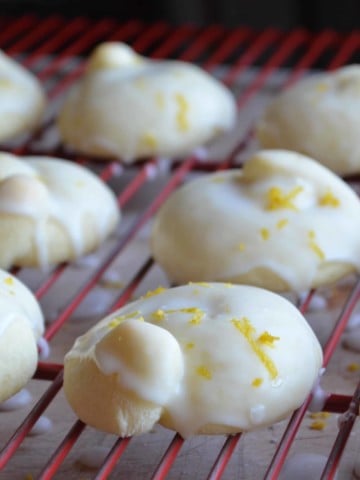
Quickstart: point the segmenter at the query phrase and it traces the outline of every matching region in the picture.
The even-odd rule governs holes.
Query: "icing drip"
[[[16,410],[22,408],[30,403],[32,399],[32,397],[29,391],[25,389],[23,389],[13,396],[0,404],[0,411],[9,411]]]
[[[29,434],[33,436],[41,435],[50,431],[51,431],[52,427],[53,427],[53,423],[48,417],[44,416],[40,416],[39,418],[30,431]]]
[[[39,355],[40,359],[46,359],[49,357],[51,349],[50,350],[50,346],[46,339],[44,337],[40,337],[37,342],[37,344],[39,351]]]
[[[110,451],[110,448],[106,447],[98,446],[93,447],[89,447],[83,450],[79,455],[77,461],[84,466],[93,469],[97,469],[101,467]]]

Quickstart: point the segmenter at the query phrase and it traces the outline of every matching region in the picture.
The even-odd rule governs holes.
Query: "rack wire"
[[[188,24],[175,27],[163,22],[148,24],[135,20],[122,23],[109,18],[94,20],[85,17],[67,18],[58,15],[42,18],[27,14],[17,18],[0,17],[0,47],[36,74],[47,90],[50,101],[49,113],[42,127],[34,134],[4,148],[18,154],[43,154],[65,156],[92,168],[117,191],[119,208],[125,211],[163,168],[162,160],[152,159],[135,167],[119,168],[117,163],[101,163],[79,156],[70,156],[56,140],[45,148],[38,148],[42,140],[53,137],[55,115],[63,95],[71,84],[83,74],[86,57],[94,46],[103,41],[125,41],[140,53],[155,58],[174,58],[198,63],[230,87],[236,93],[240,119],[245,126],[223,156],[214,162],[204,163],[195,153],[181,162],[173,162],[166,173],[163,183],[148,205],[138,212],[122,234],[115,238],[96,266],[86,277],[47,327],[45,337],[52,344],[72,322],[74,313],[92,295],[103,277],[117,260],[122,257],[172,191],[195,171],[205,175],[207,171],[237,166],[252,144],[252,118],[249,114],[251,103],[256,103],[267,88],[272,92],[289,85],[311,70],[333,69],[345,64],[358,62],[360,58],[360,32],[344,34],[328,30],[314,34],[303,29],[284,32],[270,28],[263,31],[256,31],[246,27],[227,29],[219,25],[200,27]],[[72,418],[69,428],[61,433],[57,444],[45,443],[41,467],[32,476],[43,480],[52,478],[87,478],[106,479],[113,474],[115,478],[199,478],[195,472],[188,477],[184,474],[174,475],[174,467],[187,443],[178,435],[167,436],[165,447],[159,448],[155,462],[144,474],[124,472],[127,452],[136,439],[110,438],[111,446],[100,467],[95,471],[76,471],[72,477],[63,464],[86,432],[95,433],[80,421]],[[40,361],[33,381],[42,392],[21,421],[14,420],[14,431],[1,436],[0,478],[16,478],[12,472],[38,447],[38,441],[29,437],[33,426],[62,393],[62,362]],[[345,415],[328,451],[328,458],[321,479],[333,479],[353,428],[359,408],[359,386],[352,379],[353,390],[346,393],[329,393],[323,410]],[[312,396],[294,413],[276,439],[269,463],[257,478],[276,479],[290,450],[295,444]],[[211,450],[206,478],[213,480],[226,477],[229,467],[239,453],[239,447],[250,435],[245,434],[212,440],[216,445]],[[329,364],[338,348],[341,336],[360,298],[360,286],[356,281],[324,347],[324,367]],[[142,262],[112,300],[109,311],[125,304],[144,283],[156,266],[150,256],[145,254]],[[56,296],[73,266],[61,265],[31,285],[40,303],[50,295]],[[305,313],[313,291],[301,306]],[[80,330],[85,331],[90,325],[80,321]],[[209,442],[200,453],[206,457]],[[135,450],[136,463],[143,462]],[[248,478],[244,472],[236,478]],[[127,182],[119,182],[124,176]]]

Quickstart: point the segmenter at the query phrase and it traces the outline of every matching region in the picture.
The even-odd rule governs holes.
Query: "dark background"
[[[285,29],[290,29],[296,26],[303,26],[312,30],[319,30],[325,28],[332,28],[345,31],[356,29],[360,26],[360,0],[221,0],[129,0],[123,1],[99,0],[95,2],[90,0],[0,0],[0,14],[19,14],[31,12],[35,12],[46,15],[52,13],[61,13],[71,16],[80,14],[95,17],[112,16],[121,21],[135,18],[146,21],[163,20],[176,24],[190,22],[201,25],[216,23],[231,27],[242,25],[246,25],[258,28],[273,26]]]

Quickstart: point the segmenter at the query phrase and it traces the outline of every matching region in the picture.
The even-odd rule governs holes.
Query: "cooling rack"
[[[16,274],[32,288],[43,307],[48,321],[45,337],[51,347],[50,358],[40,361],[35,375],[28,388],[32,399],[20,409],[0,413],[0,479],[104,479],[108,478],[145,479],[277,479],[287,457],[295,451],[322,453],[326,457],[320,479],[332,479],[339,468],[338,478],[350,479],[359,446],[356,436],[356,425],[360,396],[356,355],[342,349],[340,339],[360,299],[360,286],[355,278],[324,294],[336,307],[321,313],[320,332],[323,336],[325,372],[320,383],[328,393],[321,409],[331,415],[324,420],[310,423],[308,408],[315,400],[316,392],[286,421],[261,431],[226,437],[199,436],[185,442],[180,436],[159,427],[149,434],[129,439],[123,439],[97,432],[76,419],[65,402],[62,392],[62,358],[76,336],[88,329],[98,318],[166,279],[150,257],[147,238],[152,216],[176,187],[193,175],[206,175],[207,171],[237,166],[253,147],[252,124],[270,96],[312,70],[332,69],[360,60],[360,32],[342,34],[329,30],[315,34],[301,29],[285,32],[270,28],[259,32],[245,27],[227,29],[219,25],[199,27],[189,24],[175,27],[163,22],[148,24],[135,20],[122,23],[109,18],[94,20],[83,17],[69,19],[56,15],[44,18],[28,14],[16,18],[0,16],[0,47],[36,74],[47,90],[50,103],[43,127],[32,136],[4,146],[5,150],[20,154],[45,154],[66,157],[91,167],[115,190],[124,216],[118,232],[97,253],[71,265],[62,265],[49,272],[17,270]],[[67,88],[83,73],[86,57],[97,43],[109,40],[126,41],[140,53],[156,58],[175,58],[198,63],[230,87],[237,97],[239,120],[236,130],[208,152],[209,162],[204,162],[202,150],[179,162],[153,158],[135,167],[123,167],[116,163],[101,163],[65,152],[58,141],[54,118]],[[35,437],[33,426],[45,415],[52,420],[52,428]],[[299,308],[306,314],[316,293],[311,291],[299,304]],[[351,178],[351,185],[358,188],[358,179]]]

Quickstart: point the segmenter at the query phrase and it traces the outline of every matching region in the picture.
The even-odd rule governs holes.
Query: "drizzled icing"
[[[216,283],[199,283],[160,291],[143,297],[107,317],[77,340],[65,359],[65,377],[68,360],[91,358],[105,375],[117,374],[120,389],[133,391],[139,398],[163,407],[167,415],[159,420],[187,437],[209,424],[226,425],[245,430],[275,422],[285,416],[302,403],[311,389],[321,366],[322,357],[321,348],[307,322],[291,303],[279,296],[259,288]]]
[[[0,136],[1,141],[6,140],[23,131],[29,130],[39,123],[45,106],[45,96],[39,83],[33,75],[11,59],[0,50],[0,117],[1,121]]]
[[[82,152],[104,157],[121,157],[124,162],[130,163],[139,158],[153,155],[166,157],[188,153],[233,126],[236,118],[236,103],[230,91],[214,78],[194,65],[185,62],[175,61],[153,60],[142,57],[125,44],[113,42],[107,42],[98,46],[89,58],[89,66],[83,78],[74,86],[64,104],[59,117],[59,130],[65,142],[72,147]],[[131,122],[127,119],[130,112]]]
[[[45,268],[51,261],[48,254],[48,224],[50,220],[57,223],[63,228],[71,242],[74,257],[85,253],[85,240],[83,231],[86,223],[90,222],[94,229],[93,235],[97,238],[99,243],[105,238],[114,226],[119,218],[118,209],[114,195],[96,176],[82,167],[63,160],[46,157],[26,157],[25,162],[13,155],[2,153],[0,157],[0,223],[2,214],[25,217],[32,220],[34,230],[33,237],[39,265]],[[14,253],[8,252],[6,263],[17,262],[19,257],[23,258],[31,254],[31,242],[29,241],[28,251],[17,251],[17,245],[13,245]],[[3,268],[11,266],[7,264]]]
[[[180,284],[192,280],[226,280],[243,283],[252,283],[272,289],[301,291],[335,279],[330,276],[338,269],[360,270],[360,201],[348,185],[331,172],[307,157],[288,151],[263,150],[253,155],[245,164],[243,171],[237,170],[216,173],[193,181],[176,191],[163,205],[155,219],[152,235],[152,251],[155,259],[163,268],[171,281]],[[259,269],[267,272],[256,273]],[[269,280],[271,273],[273,280]]]
[[[34,341],[40,338],[44,330],[44,320],[38,303],[35,298],[25,285],[18,280],[18,279],[7,272],[0,270],[0,335],[15,321],[20,317],[27,322],[34,333]]]

